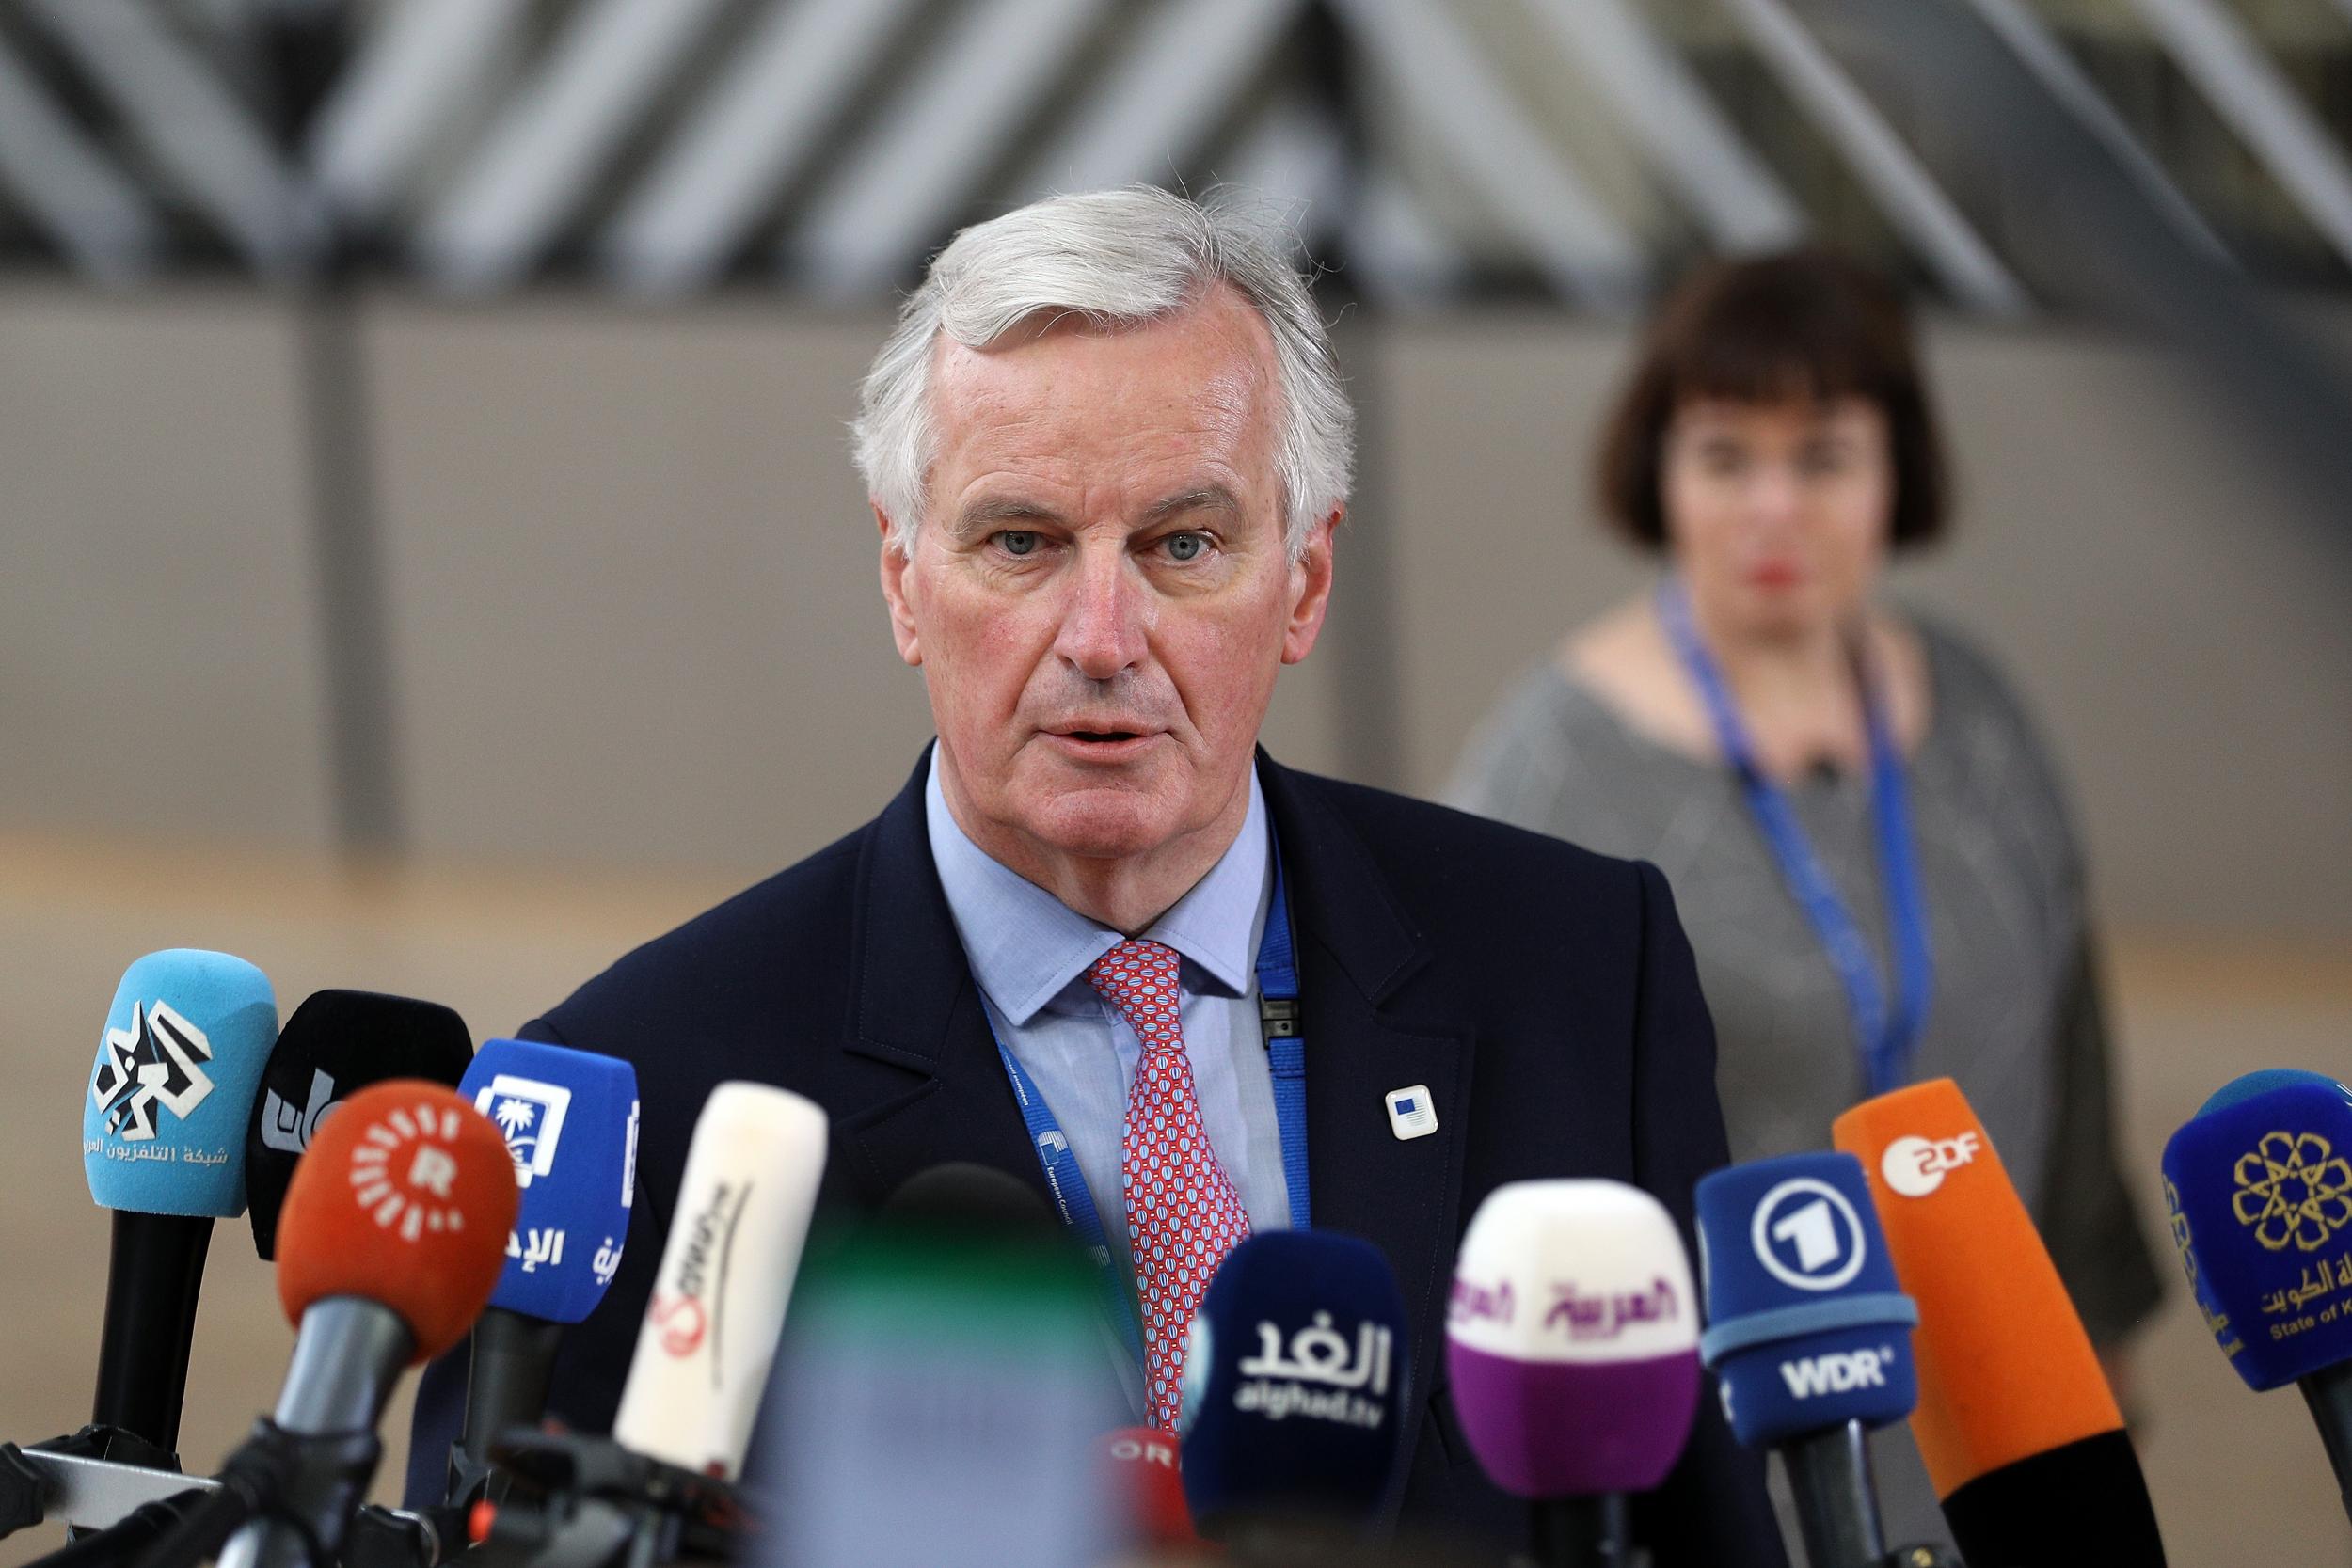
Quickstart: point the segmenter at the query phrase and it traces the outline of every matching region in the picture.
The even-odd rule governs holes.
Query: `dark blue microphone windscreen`
[[[467,1069],[459,1090],[506,1138],[521,1191],[518,1213],[491,1306],[556,1323],[578,1323],[597,1305],[617,1271],[627,1236],[633,1184],[639,1106],[634,1069],[617,1059],[543,1043],[497,1038],[483,1045]]]
[[[1696,1203],[1708,1324],[1701,1345],[1737,1437],[1746,1446],[1772,1446],[1855,1420],[1874,1428],[1907,1417],[1917,1401],[1917,1381],[1910,1342],[1917,1308],[1900,1291],[1860,1162],[1851,1154],[1823,1151],[1756,1161],[1711,1173],[1697,1183]]]
[[[1329,1231],[1271,1231],[1248,1238],[1229,1254],[1213,1279],[1192,1325],[1184,1370],[1181,1468],[1187,1500],[1202,1531],[1216,1535],[1223,1521],[1242,1517],[1309,1515],[1344,1522],[1368,1520],[1379,1511],[1394,1478],[1404,1433],[1410,1357],[1405,1305],[1392,1273],[1378,1249],[1362,1241]]]
[[[2263,1391],[2352,1359],[2352,1088],[2316,1075],[2251,1074],[2276,1085],[2237,1098],[2226,1087],[2168,1141],[2162,1164],[2170,1230],[2206,1323],[2243,1381]]]

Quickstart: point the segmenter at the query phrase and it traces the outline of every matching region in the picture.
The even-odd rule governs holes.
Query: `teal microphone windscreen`
[[[640,1115],[634,1068],[619,1059],[542,1042],[496,1039],[485,1042],[465,1069],[459,1092],[498,1128],[506,1140],[520,1190],[520,1208],[506,1247],[506,1263],[489,1305],[550,1323],[578,1323],[600,1302],[619,1265],[628,1232]]]
[[[278,1034],[278,1011],[270,982],[255,965],[224,953],[175,948],[147,955],[129,966],[119,984],[85,1092],[82,1138],[86,1176],[94,1201],[109,1210],[197,1217],[233,1217],[245,1210],[245,1139],[261,1076]]]

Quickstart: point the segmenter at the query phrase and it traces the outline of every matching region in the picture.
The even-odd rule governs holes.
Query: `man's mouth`
[[[1081,730],[1059,732],[1071,738],[1090,742],[1114,742],[1136,738],[1138,732],[1127,730]]]

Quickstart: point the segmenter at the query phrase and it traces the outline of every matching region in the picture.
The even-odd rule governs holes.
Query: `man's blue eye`
[[[1167,542],[1168,552],[1171,559],[1180,562],[1188,562],[1197,558],[1205,547],[1206,541],[1199,534],[1186,532],[1170,535]]]
[[[1007,553],[1016,556],[1025,556],[1033,552],[1039,542],[1039,536],[1032,531],[1004,531],[997,535],[998,541]]]

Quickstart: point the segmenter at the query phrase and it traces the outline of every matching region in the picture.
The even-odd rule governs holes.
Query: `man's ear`
[[[911,666],[921,666],[922,657],[913,607],[909,597],[909,556],[901,552],[895,540],[893,522],[877,503],[872,509],[880,530],[881,546],[880,573],[882,588],[890,617],[894,640],[902,660]]]
[[[1333,579],[1334,532],[1344,516],[1344,507],[1338,507],[1312,527],[1304,551],[1291,568],[1293,599],[1285,630],[1281,656],[1284,663],[1294,664],[1305,659],[1317,641],[1325,620]]]

